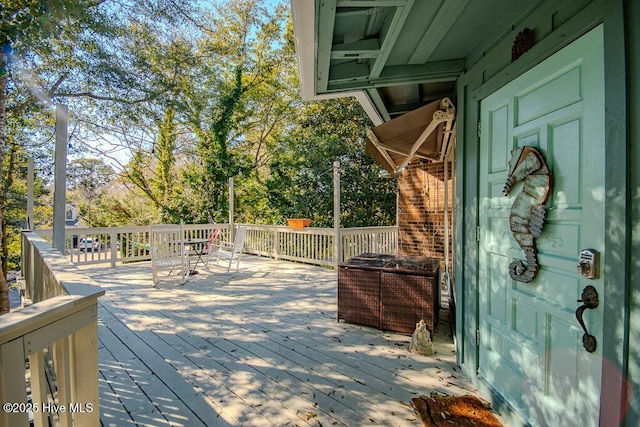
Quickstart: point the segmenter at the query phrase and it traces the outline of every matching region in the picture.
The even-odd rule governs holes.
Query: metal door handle
[[[599,297],[597,291],[593,286],[589,285],[583,289],[581,299],[576,301],[584,303],[579,307],[578,307],[575,314],[578,321],[584,331],[583,340],[583,346],[587,352],[594,353],[597,346],[597,341],[595,337],[588,332],[583,319],[583,314],[586,309],[595,309],[599,304]]]

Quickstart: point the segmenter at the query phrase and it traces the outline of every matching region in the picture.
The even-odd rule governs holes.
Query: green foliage
[[[4,0],[0,6],[0,44],[9,48],[26,47],[25,51],[29,49],[29,44],[34,43],[56,36],[60,36],[65,30],[65,24],[78,25],[85,22],[90,15],[85,12],[92,7],[96,5],[96,1],[68,0],[50,0],[46,1],[36,0]],[[91,23],[96,24],[92,19]]]
[[[378,178],[379,169],[364,152],[363,137],[371,123],[356,101],[347,99],[303,103],[299,96],[292,28],[286,3],[267,10],[262,0],[227,0],[203,7],[199,2],[163,0],[102,1],[60,0],[44,2],[24,1],[2,1],[2,37],[14,47],[7,93],[7,128],[22,151],[13,167],[16,182],[15,209],[7,210],[7,221],[18,224],[24,216],[24,175],[21,170],[26,152],[37,157],[39,203],[36,216],[40,226],[51,225],[51,201],[45,184],[52,182],[53,113],[42,101],[68,103],[74,154],[86,156],[69,162],[68,199],[77,205],[87,226],[145,225],[152,222],[226,222],[228,218],[228,178],[235,178],[235,221],[284,225],[287,217],[311,217],[315,226],[333,226],[333,161],[341,163],[343,227],[395,224],[395,182]],[[126,154],[123,159],[107,148],[115,141]]]
[[[146,200],[144,220],[129,214],[139,209],[127,209],[127,221],[200,222],[226,222],[228,217],[228,178],[235,177],[235,221],[284,224],[287,217],[299,216],[312,217],[316,226],[333,226],[333,160],[341,161],[343,226],[394,224],[395,220],[395,184],[378,178],[379,170],[364,152],[363,139],[366,128],[372,125],[356,101],[344,99],[319,103],[302,103],[299,97],[291,25],[286,7],[277,7],[270,12],[257,0],[221,2],[209,10],[183,9],[187,24],[194,23],[190,31],[175,32],[148,21],[137,21],[130,28],[130,38],[124,55],[135,70],[144,70],[149,87],[157,87],[159,96],[141,104],[129,105],[112,118],[115,125],[141,129],[155,141],[154,145],[136,146],[130,162],[123,168],[123,183],[128,191]]]
[[[85,201],[90,201],[99,197],[102,190],[114,177],[114,171],[112,167],[104,163],[102,160],[94,158],[80,158],[68,162],[67,167],[67,188],[68,194],[74,194],[76,198],[68,197],[71,201],[79,203]]]
[[[175,217],[175,207],[172,203],[174,193],[178,193],[174,183],[173,168],[176,162],[174,151],[176,146],[177,132],[177,127],[174,120],[175,116],[175,111],[171,108],[165,112],[164,120],[159,125],[157,142],[154,151],[157,161],[155,178],[151,180],[152,188],[156,195],[161,213],[161,222],[171,222],[172,217]]]
[[[340,162],[341,208],[342,212],[341,223],[344,227],[390,225],[395,223],[395,182],[379,178],[379,169],[365,152],[363,141],[366,130],[370,125],[369,119],[355,100],[338,99],[306,104],[298,106],[297,124],[287,138],[281,141],[270,163],[268,176],[264,180],[266,189],[265,200],[251,202],[257,204],[261,203],[278,208],[278,214],[270,213],[271,221],[282,223],[289,217],[310,217],[316,227],[333,227],[333,161]]]

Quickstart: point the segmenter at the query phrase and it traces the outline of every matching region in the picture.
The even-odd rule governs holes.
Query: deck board
[[[448,324],[443,318],[435,338],[438,353],[430,358],[407,353],[410,336],[336,322],[336,271],[313,266],[248,257],[242,261],[240,272],[228,274],[219,269],[192,276],[184,287],[169,278],[153,288],[148,262],[114,267],[82,267],[107,292],[99,301],[100,379],[101,419],[104,425],[184,426],[347,425],[421,426],[409,402],[413,396],[435,392],[458,395],[477,392],[457,369]]]
[[[194,426],[204,425],[160,379],[126,346],[106,326],[99,326],[99,334],[101,345],[99,357],[103,366],[101,373],[111,389],[113,395],[121,404],[127,415],[118,412],[118,416],[109,416],[107,424],[116,426],[121,425],[128,415],[130,419],[134,419],[139,423],[151,425],[169,425],[173,422],[180,420],[191,420]],[[109,406],[108,411],[101,402],[103,419],[108,419],[104,416],[114,409],[118,410],[117,406],[113,405]],[[149,393],[158,397],[153,401],[140,398],[140,393]],[[116,319],[109,319],[105,312],[101,311],[100,316],[111,321]]]
[[[130,393],[142,400],[147,400],[161,411],[162,418],[155,418],[153,422],[147,422],[145,418],[140,419],[134,414],[130,415],[137,424],[148,425],[204,425],[213,426],[226,424],[218,415],[216,411],[221,409],[204,390],[205,383],[201,389],[191,377],[194,369],[188,370],[191,365],[176,349],[166,344],[152,332],[133,321],[127,321],[128,313],[124,310],[113,305],[112,301],[101,300],[100,304],[99,317],[118,338],[118,341],[127,347],[130,353],[120,357],[119,362],[124,365],[128,375],[140,374],[136,385]],[[131,364],[145,365],[141,370]],[[100,370],[103,371],[103,361],[100,360]]]

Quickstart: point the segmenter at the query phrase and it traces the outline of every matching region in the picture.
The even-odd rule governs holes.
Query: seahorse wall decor
[[[523,186],[512,206],[509,221],[511,231],[515,239],[525,253],[525,260],[515,260],[509,266],[509,274],[514,280],[526,283],[531,282],[536,275],[539,267],[535,241],[541,234],[546,213],[546,203],[550,195],[552,187],[552,178],[544,158],[536,148],[528,146],[523,146],[512,150],[508,176],[503,192],[505,196],[509,194],[513,186],[520,181],[524,181]]]

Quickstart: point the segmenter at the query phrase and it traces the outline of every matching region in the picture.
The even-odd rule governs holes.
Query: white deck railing
[[[361,253],[370,252],[396,254],[398,246],[397,226],[344,228],[340,229],[341,252],[336,261],[334,251],[336,231],[331,228],[321,228],[309,227],[298,231],[285,226],[257,225],[246,224],[248,228],[244,249],[246,253],[286,260],[328,266],[337,266],[338,263]],[[73,264],[90,264],[109,263],[114,266],[119,262],[150,260],[149,247],[149,226],[144,226],[132,227],[70,228],[65,230],[67,254]],[[185,224],[184,228],[188,238],[207,238],[215,228],[223,229],[223,240],[229,240],[229,224]],[[89,238],[99,243],[96,248],[84,248],[80,240]],[[51,230],[38,230],[39,235],[49,238],[52,234]]]
[[[27,294],[33,301],[32,305],[0,317],[0,400],[6,405],[0,413],[0,426],[29,426],[30,415],[36,427],[43,427],[49,424],[67,426],[100,426],[98,399],[98,349],[97,298],[105,293],[86,276],[79,273],[66,257],[34,233],[26,232],[22,238],[22,262]],[[54,395],[48,395],[45,371],[47,365],[45,354],[52,358],[56,381]],[[27,376],[30,382],[30,399],[27,391]],[[28,358],[29,368],[24,364]]]
[[[307,228],[300,230],[295,230],[285,226],[248,225],[244,248],[246,253],[286,260],[329,266],[334,264],[333,259],[334,231],[330,229],[318,228]]]
[[[398,227],[392,226],[388,227],[368,227],[346,228],[340,231],[342,243],[342,255],[340,261],[346,260],[354,256],[364,253],[380,253],[397,255],[398,247]]]
[[[117,263],[150,260],[149,245],[150,247],[150,226],[129,226],[125,227],[71,228],[65,229],[65,240],[66,254],[72,263],[78,265],[84,265],[110,263],[114,267]],[[229,228],[228,224],[185,224],[184,228],[187,239],[206,239],[214,228],[218,228],[223,230],[223,238],[227,238]],[[39,235],[47,239],[51,238],[53,234],[51,229],[36,230]],[[98,242],[91,245],[83,244],[82,239],[89,239],[93,242]]]
[[[335,230],[327,228],[307,228],[300,230],[295,230],[285,226],[248,225],[248,231],[245,243],[245,252],[253,254],[281,259],[335,267],[337,263],[362,253],[369,252],[397,254],[397,227],[372,227],[344,228],[340,230],[341,248],[342,252],[339,256],[339,260],[335,260],[334,252]]]
[[[36,233],[24,232],[22,240],[22,266],[27,294],[34,304],[0,317],[0,401],[14,405],[0,412],[0,426],[28,426],[30,416],[36,427],[52,425],[96,426],[100,424],[98,401],[98,355],[97,298],[105,293],[76,269],[75,264],[115,263],[149,259],[149,227],[115,227],[111,228],[75,228],[66,230],[66,255],[61,254],[43,239],[52,236],[51,230],[40,230]],[[314,228],[294,230],[284,226],[249,225],[244,252],[258,255],[327,266],[336,266],[339,261],[364,252],[397,253],[397,227],[374,227],[341,229],[339,234],[332,229]],[[229,224],[184,225],[187,238],[208,238],[214,228],[222,229],[224,239],[229,237]],[[45,370],[48,366],[46,355],[52,360],[56,381],[53,392],[49,395]],[[334,252],[337,233],[341,241],[341,252],[336,260]],[[97,244],[86,248],[80,242],[88,237]]]

